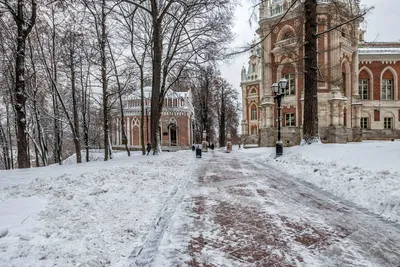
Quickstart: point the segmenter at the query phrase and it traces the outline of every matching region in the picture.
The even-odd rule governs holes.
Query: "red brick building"
[[[348,0],[343,0],[342,10],[338,11],[337,6],[332,4],[330,0],[319,0],[317,9],[318,17],[318,33],[327,32],[320,35],[317,42],[318,50],[318,100],[319,134],[323,142],[341,143],[375,138],[400,138],[400,106],[398,82],[398,74],[400,70],[400,43],[366,43],[363,38],[364,30],[360,29],[361,20],[355,20],[333,31],[326,31],[341,22],[349,20],[358,7],[350,6]],[[286,13],[292,2],[287,0],[270,0],[260,3],[259,39],[263,41],[259,47],[252,50],[248,67],[242,70],[242,97],[243,104],[242,137],[244,143],[257,143],[261,146],[274,146],[276,141],[277,112],[271,85],[284,77],[290,82],[282,103],[282,139],[285,145],[295,145],[300,143],[302,136],[304,92],[303,67],[304,49],[304,33],[303,6],[300,0]]]
[[[169,91],[165,98],[162,114],[159,125],[159,130],[162,150],[174,150],[185,149],[191,146],[193,142],[193,129],[194,109],[192,103],[192,99],[191,92],[177,92]],[[126,129],[128,146],[134,148],[141,148],[140,124],[141,118],[140,114],[141,110],[141,103],[139,93],[135,93],[124,98],[123,102],[124,108],[125,125]],[[145,105],[144,128],[144,140],[145,144],[150,140],[150,119],[151,87],[145,87]],[[122,146],[122,138],[120,122],[118,115],[113,121],[113,126],[112,142],[114,146]]]

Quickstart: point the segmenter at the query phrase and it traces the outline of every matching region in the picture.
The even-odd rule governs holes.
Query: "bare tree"
[[[317,29],[317,0],[305,0],[304,7],[305,30],[304,59],[304,115],[303,138],[307,143],[311,143],[318,139],[318,114],[317,69],[317,35],[316,37]]]
[[[159,132],[159,122],[166,93],[170,89],[178,82],[185,68],[189,67],[191,62],[205,62],[215,57],[220,55],[224,47],[232,38],[230,28],[232,16],[232,3],[229,1],[199,0],[182,1],[164,0],[163,1],[151,0],[142,4],[132,1],[127,0],[125,1],[136,6],[147,12],[151,16],[152,34],[152,88],[151,111],[151,141],[154,152],[153,154],[157,154],[159,149],[158,130]]]
[[[18,168],[29,168],[30,165],[29,145],[26,132],[27,125],[26,110],[26,102],[27,98],[25,90],[25,58],[26,40],[32,29],[35,24],[36,19],[37,7],[36,0],[31,0],[30,5],[30,10],[27,12],[25,1],[23,0],[17,0],[16,3],[11,3],[7,0],[1,0],[0,4],[6,7],[6,8],[11,14],[17,27],[16,49],[15,60],[15,74],[16,82],[14,91],[15,99],[15,106],[17,126],[17,134],[18,164]],[[29,19],[26,14],[26,12],[30,13]]]
[[[141,107],[140,115],[141,119],[140,128],[142,154],[146,155],[145,144],[145,136],[144,132],[145,120],[145,101],[144,89],[145,81],[145,76],[147,72],[148,59],[150,59],[151,40],[152,36],[151,20],[149,14],[141,9],[137,6],[125,5],[120,5],[120,14],[122,18],[120,22],[124,30],[120,36],[124,41],[129,43],[130,51],[134,62],[139,70],[140,97]],[[125,130],[124,121],[121,121],[122,132],[125,136]]]
[[[199,75],[192,77],[194,78],[191,86],[193,94],[194,103],[195,111],[196,125],[195,132],[196,142],[201,142],[203,130],[206,132],[206,141],[210,142],[213,137],[212,125],[215,124],[213,120],[214,116],[212,108],[210,107],[212,103],[213,91],[215,88],[217,76],[219,75],[218,73],[212,65],[204,66],[199,66],[192,72],[197,72]]]
[[[100,7],[96,1],[90,1],[83,1],[86,7],[90,12],[94,20],[94,24],[96,32],[97,41],[97,45],[100,56],[100,71],[101,75],[100,81],[102,88],[103,131],[104,159],[106,162],[109,158],[110,147],[109,136],[109,117],[110,103],[108,86],[107,51],[107,40],[108,36],[107,27],[107,17],[110,12],[108,8],[105,0],[100,1]]]

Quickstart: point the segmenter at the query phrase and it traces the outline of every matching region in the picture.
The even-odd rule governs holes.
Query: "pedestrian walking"
[[[147,144],[147,154],[148,156],[151,150],[151,145],[149,141]]]

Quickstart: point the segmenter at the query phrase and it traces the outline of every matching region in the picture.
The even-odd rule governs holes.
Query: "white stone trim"
[[[398,76],[396,70],[392,68],[394,67],[388,66],[387,65],[382,71],[380,75],[380,82],[379,89],[380,87],[379,94],[379,99],[381,99],[382,94],[382,81],[383,75],[388,69],[393,75],[394,85],[392,89],[393,91],[393,99],[391,100],[398,100]],[[383,101],[385,101],[384,99]]]
[[[360,73],[364,70],[368,73],[369,77],[369,95],[369,100],[373,100],[374,84],[373,78],[373,74],[371,70],[368,67],[364,66],[363,67],[359,69],[358,76],[358,81],[360,78]]]

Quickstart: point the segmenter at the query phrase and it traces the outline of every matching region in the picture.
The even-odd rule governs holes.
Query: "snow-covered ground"
[[[394,141],[365,141],[361,143],[335,144],[317,144],[284,148],[284,156],[275,159],[275,148],[263,148],[238,150],[245,155],[254,156],[255,160],[272,162],[276,166],[295,177],[311,183],[325,190],[367,209],[392,221],[400,222],[400,140]]]
[[[198,161],[192,151],[183,151],[174,153],[164,153],[159,156],[143,156],[138,152],[128,158],[123,152],[115,154],[114,160],[77,164],[55,165],[44,168],[35,168],[24,170],[0,171],[0,266],[129,266],[130,262],[129,256],[143,244],[162,213],[179,188],[193,177]],[[295,178],[302,179],[336,195],[359,205],[398,223],[400,222],[400,141],[370,142],[343,144],[314,144],[310,146],[300,146],[284,149],[284,156],[274,160],[275,148],[262,148],[240,149],[234,146],[232,153],[239,153],[258,162],[267,161],[277,166]]]
[[[174,153],[164,153],[159,156],[143,156],[138,153],[128,158],[124,153],[116,154],[114,160],[105,163],[101,161],[79,164],[72,164],[61,166],[55,165],[44,168],[34,168],[26,170],[0,171],[0,233],[7,236],[0,238],[0,266],[104,266],[124,266],[129,263],[127,259],[134,250],[144,242],[163,208],[182,181],[191,177],[191,167],[195,159],[191,150]]]

